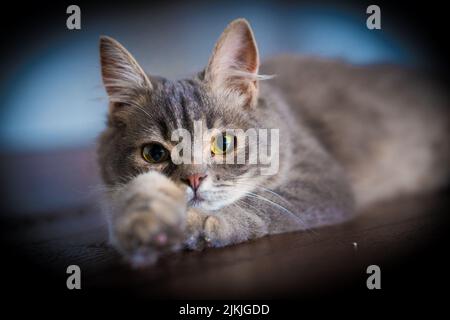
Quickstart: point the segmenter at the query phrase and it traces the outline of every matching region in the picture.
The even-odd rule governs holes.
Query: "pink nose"
[[[194,175],[189,175],[186,179],[182,179],[185,183],[191,186],[194,191],[196,191],[200,185],[203,179],[204,179],[208,176],[205,174],[192,174]]]

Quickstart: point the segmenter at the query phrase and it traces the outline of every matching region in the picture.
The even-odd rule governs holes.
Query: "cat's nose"
[[[193,174],[186,177],[187,178],[182,178],[181,180],[188,185],[195,191],[198,189],[201,183],[207,176],[206,174]]]

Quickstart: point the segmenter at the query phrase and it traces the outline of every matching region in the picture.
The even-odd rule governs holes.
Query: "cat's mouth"
[[[189,200],[188,205],[192,207],[197,207],[201,205],[205,200],[205,199],[201,197],[198,193],[195,193],[193,197]]]

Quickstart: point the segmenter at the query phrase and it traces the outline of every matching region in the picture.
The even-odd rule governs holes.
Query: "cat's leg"
[[[243,242],[252,239],[262,237],[268,233],[268,222],[253,212],[240,207],[230,206],[212,214],[203,213],[193,209],[189,209],[187,223],[188,237],[186,242],[186,246],[191,249],[200,250],[206,247],[221,247],[236,243]]]
[[[301,170],[296,174],[292,174],[289,180],[273,190],[259,187],[241,199],[235,204],[208,215],[204,218],[201,230],[193,234],[197,240],[191,242],[196,249],[203,246],[220,247],[245,241],[266,235],[301,230],[306,230],[318,227],[342,222],[352,217],[354,213],[353,206],[353,194],[347,179],[340,168],[333,163],[323,162],[327,169],[323,169],[319,166],[309,165],[309,171]]]
[[[186,205],[185,192],[171,180],[157,172],[149,172],[136,177],[119,191],[114,193],[112,201],[113,205],[111,221],[111,240],[116,248],[135,265],[146,264],[156,261],[159,255],[181,249],[185,240],[186,218]]]
[[[205,222],[203,232],[203,239],[208,247],[221,247],[242,242],[253,239],[259,238],[265,235],[267,235],[269,230],[267,221],[253,212],[242,209],[232,211],[224,212],[220,215],[213,215],[208,217]]]
[[[187,248],[195,250],[200,250],[205,247],[205,243],[203,240],[203,230],[205,222],[208,217],[206,214],[194,208],[189,208],[187,212],[186,229],[186,238],[184,243]]]
[[[273,191],[277,195],[264,193],[262,195],[277,204],[259,202],[260,205],[267,205],[271,222],[270,227],[270,233],[277,233],[295,230],[305,230],[340,223],[350,219],[355,216],[354,203],[354,193],[348,177],[341,167],[334,159],[326,157],[322,154],[306,159],[294,166],[291,175],[287,181]]]

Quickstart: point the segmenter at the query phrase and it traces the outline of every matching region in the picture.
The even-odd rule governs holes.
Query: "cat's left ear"
[[[252,106],[256,105],[258,94],[258,79],[259,59],[258,48],[253,33],[249,24],[245,19],[237,19],[230,23],[224,31],[216,44],[213,52],[205,71],[205,79],[213,91],[226,95],[235,95],[243,106]]]
[[[131,54],[117,41],[112,38],[103,35],[100,39],[100,57],[102,77],[105,88],[110,98],[110,102],[122,102],[127,100],[129,94],[135,90],[145,90],[149,91],[153,88],[149,79],[143,70]]]

